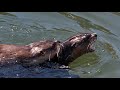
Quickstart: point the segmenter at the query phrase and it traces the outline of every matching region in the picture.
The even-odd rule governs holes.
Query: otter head
[[[82,33],[78,34],[69,38],[64,42],[63,41],[63,46],[64,46],[62,50],[62,52],[60,56],[60,57],[64,57],[59,60],[61,62],[59,63],[65,64],[66,64],[66,65],[70,63],[68,62],[71,62],[80,56],[86,53],[92,52],[96,49],[93,47],[93,44],[97,38],[97,34],[95,33],[90,34],[92,33]]]
[[[92,52],[96,49],[93,47],[93,44],[97,38],[97,34],[95,33],[89,34],[91,33],[83,33],[79,34],[70,38],[69,41],[70,44],[73,49],[73,51],[74,51],[78,52],[77,51],[82,53],[80,54],[84,53],[83,54],[85,53]],[[80,50],[81,50],[81,51],[80,52]]]

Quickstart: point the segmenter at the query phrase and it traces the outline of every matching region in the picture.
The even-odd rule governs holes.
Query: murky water
[[[107,78],[111,77],[112,78],[116,78],[120,77],[120,30],[119,32],[120,27],[119,22],[120,24],[120,13],[116,12],[10,12],[6,13],[1,12],[0,15],[0,43],[15,44],[19,44],[23,45],[31,43],[31,42],[49,38],[50,39],[56,38],[58,40],[64,40],[69,37],[79,32],[93,32],[97,33],[98,37],[97,41],[95,45],[96,47],[96,51],[92,53],[87,54],[80,57],[70,64],[71,68],[71,70],[54,69],[42,68],[38,67],[34,68],[27,68],[23,67],[20,65],[14,65],[6,67],[1,67],[0,70],[0,77],[13,77],[17,78],[22,77],[22,78],[26,77],[45,78],[73,78],[77,77],[86,78]]]

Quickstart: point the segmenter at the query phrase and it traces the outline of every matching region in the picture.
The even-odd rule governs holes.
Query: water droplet
[[[1,28],[3,28],[3,26],[0,27]]]
[[[90,74],[92,72],[87,72]]]
[[[68,78],[73,78],[69,76]]]
[[[17,26],[13,26],[11,27],[15,27]]]
[[[11,29],[11,31],[14,31],[14,29]]]
[[[19,75],[20,74],[16,74],[17,78]]]
[[[100,72],[99,68],[97,71],[96,69],[96,72]]]
[[[35,72],[39,73],[39,69],[37,68],[35,68]]]
[[[106,50],[102,49],[102,53],[103,52]]]
[[[89,62],[88,65],[90,65]]]

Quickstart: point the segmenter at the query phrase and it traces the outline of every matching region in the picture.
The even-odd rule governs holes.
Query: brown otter
[[[0,44],[0,64],[5,65],[7,63],[20,63],[28,65],[34,65],[43,63],[48,61],[49,62],[56,62],[62,65],[68,66],[68,64],[80,56],[84,54],[89,52],[93,52],[95,50],[92,47],[92,45],[96,39],[97,37],[98,36],[94,33],[90,34],[91,33],[80,33],[78,34],[73,36],[69,38],[63,42],[51,40],[45,40],[37,42],[32,43],[28,45],[24,45],[22,46],[18,45],[14,45]]]

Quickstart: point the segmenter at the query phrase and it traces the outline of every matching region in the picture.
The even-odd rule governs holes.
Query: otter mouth
[[[87,47],[87,49],[91,52],[95,51],[95,42],[97,39],[97,35],[98,34],[95,33],[91,34],[91,35],[89,39],[91,39],[88,41],[90,41]]]

